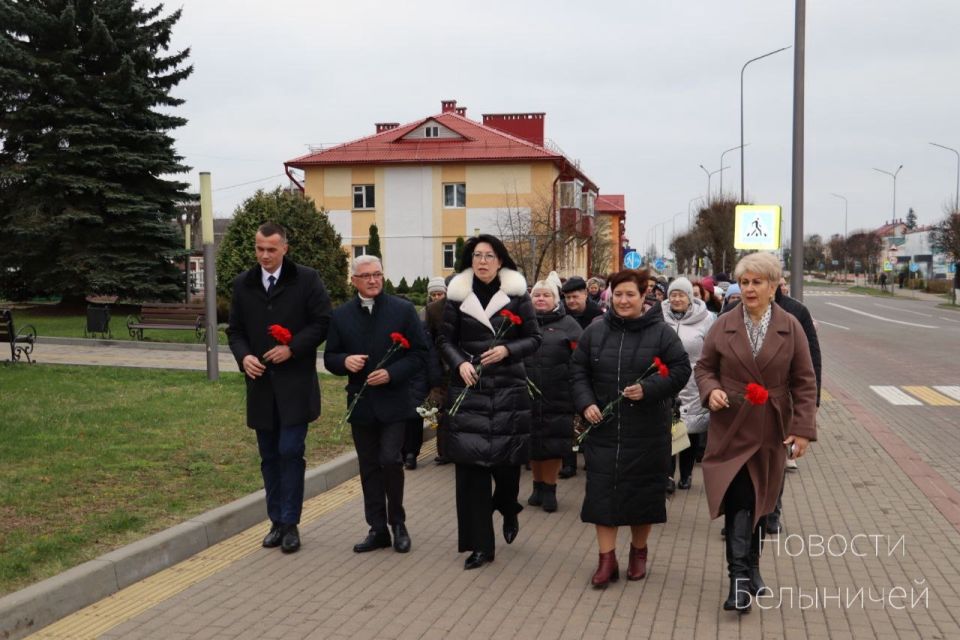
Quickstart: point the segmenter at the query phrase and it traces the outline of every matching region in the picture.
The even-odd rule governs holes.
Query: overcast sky
[[[212,172],[216,216],[227,216],[257,189],[283,184],[283,162],[307,152],[307,144],[342,142],[371,134],[377,121],[406,123],[439,112],[441,99],[455,99],[478,121],[482,113],[546,111],[546,135],[572,156],[603,193],[626,194],[628,236],[634,246],[645,246],[650,228],[665,220],[668,239],[675,220],[678,232],[685,227],[689,199],[705,194],[708,180],[699,165],[718,170],[721,152],[739,144],[739,75],[746,60],[794,43],[794,0],[644,0],[628,2],[498,1],[466,3],[430,1],[183,0],[183,17],[175,29],[174,48],[191,47],[195,73],[174,91],[187,101],[180,111],[190,123],[174,133],[196,185],[198,170]],[[807,9],[805,233],[843,233],[843,195],[849,199],[849,230],[878,226],[892,217],[892,179],[873,170],[903,168],[897,180],[897,216],[914,207],[922,224],[937,222],[956,187],[957,156],[929,145],[930,141],[960,149],[960,84],[955,80],[960,53],[960,3],[956,0],[809,0]],[[793,54],[793,48],[748,66],[745,86],[746,194],[751,201],[784,206],[786,236],[790,225]],[[732,195],[740,189],[739,152],[727,153],[722,187]],[[225,188],[274,176],[253,185]]]

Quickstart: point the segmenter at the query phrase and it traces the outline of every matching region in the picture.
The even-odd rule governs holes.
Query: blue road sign
[[[631,251],[624,255],[624,267],[630,269],[634,269],[638,268],[642,264],[642,260],[637,251]]]
[[[659,258],[655,261],[654,265],[657,270],[662,270],[665,268],[666,264],[663,258]]]
[[[911,261],[909,268],[910,271],[915,273],[919,271],[920,267],[918,263],[912,262]]]

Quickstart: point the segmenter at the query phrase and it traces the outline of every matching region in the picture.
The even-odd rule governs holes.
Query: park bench
[[[17,362],[24,356],[27,361],[32,363],[31,353],[37,341],[37,334],[35,328],[31,325],[26,325],[17,330],[15,328],[12,310],[8,309],[0,309],[0,341],[9,343],[11,351],[11,362]]]
[[[132,315],[128,317],[127,326],[131,337],[137,340],[143,340],[143,330],[148,329],[187,330],[194,331],[198,342],[203,340],[205,332],[205,314],[203,304],[169,303],[151,303],[142,305],[139,315]]]

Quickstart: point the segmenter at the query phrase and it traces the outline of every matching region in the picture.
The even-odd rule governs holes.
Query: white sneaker
[[[796,460],[787,458],[786,463],[786,469],[792,471],[798,471],[798,465]]]

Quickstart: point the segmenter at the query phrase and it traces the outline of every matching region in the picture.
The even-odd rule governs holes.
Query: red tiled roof
[[[625,196],[621,194],[613,195],[602,194],[597,196],[595,204],[595,211],[601,213],[625,213]]]
[[[327,165],[377,163],[409,163],[478,161],[563,160],[562,155],[498,130],[488,127],[452,112],[443,113],[360,139],[290,160],[286,164],[296,168]],[[405,135],[431,119],[461,135],[463,139],[402,140]]]

